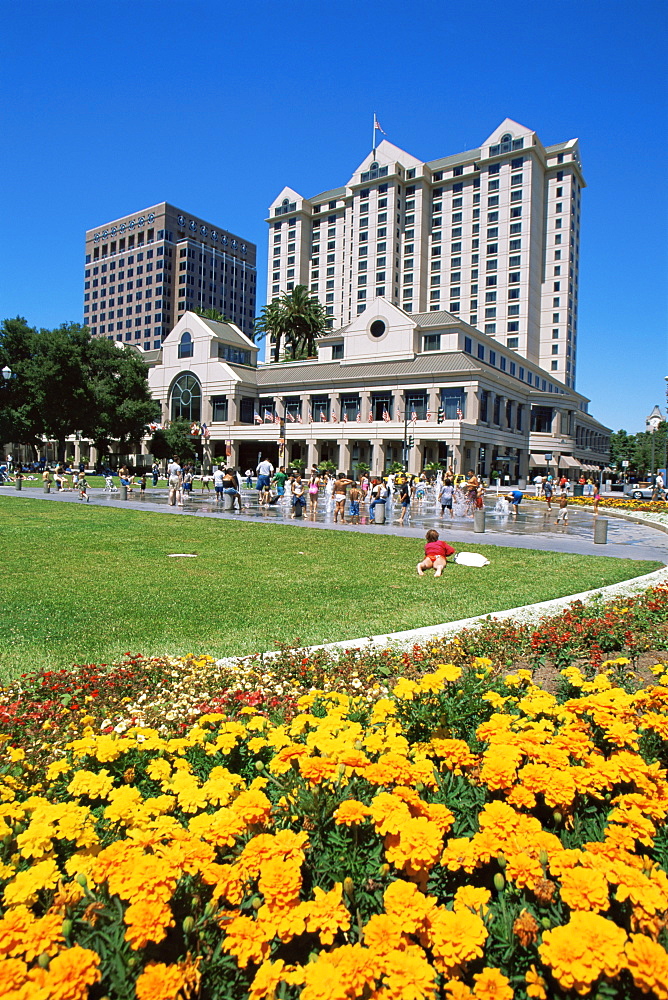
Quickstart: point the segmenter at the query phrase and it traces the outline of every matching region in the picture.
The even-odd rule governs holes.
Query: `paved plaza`
[[[89,489],[90,505],[133,510],[176,516],[191,516],[269,524],[282,524],[294,527],[394,535],[421,539],[429,528],[435,528],[456,547],[473,543],[623,558],[654,559],[668,564],[668,535],[648,525],[634,523],[611,516],[603,507],[598,518],[608,520],[607,544],[594,544],[594,524],[597,519],[591,509],[571,504],[568,509],[568,524],[557,523],[557,504],[548,512],[544,501],[536,501],[526,494],[516,517],[509,513],[507,502],[491,490],[485,499],[486,531],[474,533],[473,517],[456,508],[452,520],[447,513],[443,518],[433,495],[429,493],[423,501],[413,503],[403,525],[399,524],[400,504],[387,503],[385,524],[377,526],[370,517],[366,503],[361,505],[360,524],[352,525],[346,511],[346,523],[333,522],[333,501],[320,495],[315,519],[306,510],[302,519],[291,519],[292,509],[288,502],[280,502],[268,507],[259,507],[257,490],[242,489],[242,513],[224,512],[213,491],[202,491],[197,487],[182,507],[169,506],[167,489],[148,489],[142,498],[137,488],[122,501],[118,492],[110,493],[102,489]],[[45,494],[39,489],[25,488],[20,492],[5,487],[0,495],[30,498],[38,501],[83,504],[75,490]]]

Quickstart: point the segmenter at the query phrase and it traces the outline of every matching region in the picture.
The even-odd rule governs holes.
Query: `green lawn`
[[[449,564],[442,579],[416,577],[415,566],[422,553],[422,541],[394,537],[218,520],[49,503],[0,496],[1,626],[0,676],[84,662],[110,662],[128,651],[149,654],[199,652],[218,656],[272,649],[279,641],[311,644],[430,625],[574,593],[636,576],[659,567],[660,563],[562,554],[468,544],[464,548],[485,553],[492,563],[482,571]],[[168,558],[168,553],[196,553],[193,559]]]

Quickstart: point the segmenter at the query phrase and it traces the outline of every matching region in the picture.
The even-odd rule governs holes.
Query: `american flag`
[[[357,412],[356,418],[356,422],[359,423],[361,422],[361,412],[359,409]]]
[[[274,423],[279,424],[280,424],[280,418],[278,414],[276,412],[274,415]]]
[[[414,409],[411,413],[411,422],[414,423],[418,420],[417,413]]]
[[[428,421],[432,419],[432,411],[428,409],[427,411],[426,418]]]
[[[297,416],[297,422],[301,424],[303,422],[302,418],[301,413],[298,413]]]
[[[309,423],[312,423],[312,410],[309,406],[308,413],[308,419]]]
[[[289,411],[286,411],[286,420],[290,422],[295,422],[295,418],[293,414]]]
[[[376,119],[374,115],[374,129],[377,130],[381,131],[382,135],[387,135],[387,133],[385,133],[377,119]]]
[[[254,411],[254,422],[257,424],[262,424],[262,419],[258,411]]]
[[[328,420],[325,410],[324,409],[320,411],[320,420],[323,422],[327,422]]]
[[[343,423],[347,423],[348,421],[348,417],[347,413],[344,413],[343,419],[342,421]]]
[[[388,422],[390,422],[390,415],[387,409],[388,408],[384,408],[382,417],[383,421]]]
[[[334,412],[332,412],[331,417],[331,422],[338,422],[338,418]]]
[[[368,422],[374,422],[373,409],[370,409],[369,412],[368,418]]]
[[[274,421],[274,416],[272,412],[268,410],[265,410],[264,415],[264,421],[273,423]]]
[[[457,407],[456,413],[457,419],[462,420],[463,418],[463,413],[460,407]]]

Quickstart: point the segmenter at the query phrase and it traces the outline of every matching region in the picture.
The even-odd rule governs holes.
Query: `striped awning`
[[[544,454],[530,454],[529,459],[531,465],[540,466],[546,466],[546,463]]]
[[[582,464],[571,456],[566,455],[562,455],[559,459],[559,466],[563,468],[580,468]]]

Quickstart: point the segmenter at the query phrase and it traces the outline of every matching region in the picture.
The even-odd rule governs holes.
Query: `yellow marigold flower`
[[[613,979],[625,965],[624,949],[627,938],[624,930],[600,915],[576,910],[572,915],[570,922],[566,925],[544,932],[542,944],[538,948],[541,959],[550,969],[562,988],[585,994],[602,973]]]
[[[167,965],[163,963],[150,962],[145,968],[137,980],[135,988],[136,992],[136,1000],[180,1000],[185,995],[191,995],[199,983],[200,977],[196,964],[185,962],[174,965]]]
[[[491,898],[491,892],[487,889],[470,885],[465,885],[458,888],[455,894],[453,906],[455,911],[463,908],[467,908],[484,916],[488,911],[489,907],[488,905]]]
[[[79,770],[75,772],[67,788],[70,795],[76,797],[84,795],[92,799],[99,798],[106,798],[113,787],[114,782],[107,769],[103,769],[98,773],[86,770]]]
[[[561,877],[560,893],[562,901],[572,910],[591,910],[599,912],[608,909],[609,905],[608,882],[601,873],[591,868],[577,867],[563,873]]]
[[[546,983],[544,979],[537,971],[535,965],[532,965],[525,975],[527,985],[526,990],[528,996],[537,1000],[547,1000]]]
[[[519,809],[524,809],[531,810],[536,804],[536,797],[534,793],[520,785],[517,785],[511,789],[505,800],[512,806]]]
[[[390,884],[384,892],[384,906],[386,914],[406,933],[415,933],[419,927],[436,905],[436,898],[425,896],[414,883],[398,879]]]
[[[295,761],[302,757],[310,755],[307,747],[301,744],[291,744],[284,746],[274,755],[269,765],[269,770],[274,774],[279,775],[289,771],[293,761]]]
[[[40,858],[50,853],[53,846],[54,828],[48,823],[33,820],[29,825],[27,829],[16,837],[16,841],[19,852],[24,858]]]
[[[135,818],[137,809],[142,803],[142,796],[138,789],[131,786],[125,786],[112,789],[108,797],[110,804],[104,809],[104,817],[112,822],[122,823],[126,825],[131,824]]]
[[[501,973],[498,969],[492,968],[486,968],[480,973],[474,975],[474,997],[478,1000],[513,1000],[514,992],[507,977]]]
[[[642,934],[632,934],[625,950],[627,965],[636,986],[644,993],[653,993],[658,1000],[668,1000],[668,953],[658,942],[654,941]]]
[[[303,974],[301,969],[297,970],[293,967],[285,965],[283,960],[279,959],[273,962],[268,960],[263,962],[256,973],[249,990],[248,1000],[275,1000],[277,988],[281,983],[298,984],[303,980]]]
[[[85,737],[73,741],[67,745],[67,749],[73,750],[75,757],[89,756],[101,763],[113,762],[130,748],[126,740],[116,738],[116,733],[112,736],[102,735]]]
[[[403,825],[398,835],[390,835],[386,848],[386,854],[387,860],[398,868],[405,868],[412,873],[431,868],[437,861],[443,846],[443,836],[437,825],[431,822],[424,817],[409,818]]]
[[[314,890],[315,900],[305,903],[307,931],[318,932],[322,945],[329,945],[333,943],[335,937],[339,930],[346,931],[350,926],[350,914],[342,901],[342,883],[338,882],[328,893],[316,886]]]
[[[368,949],[358,944],[341,946],[330,952],[322,950],[315,961],[307,964],[304,969],[304,987],[300,995],[300,1000],[345,1000],[352,997],[362,997],[375,985],[378,972],[378,957]]]
[[[264,928],[249,917],[239,915],[225,925],[225,937],[222,943],[222,949],[235,956],[240,967],[244,968],[251,962],[259,964],[266,958],[269,952],[269,944],[266,939],[266,932]]]
[[[75,945],[57,954],[52,960],[45,979],[46,996],[67,1000],[85,1000],[89,995],[89,987],[101,980],[101,974],[98,967],[100,962],[99,956],[91,950]]]
[[[507,700],[507,698],[495,691],[489,691],[482,695],[482,700],[488,702],[494,709],[498,710],[503,707]]]
[[[65,773],[71,769],[68,759],[62,758],[52,762],[46,769],[46,780],[49,782],[55,781],[61,774]]]
[[[395,699],[410,701],[414,699],[415,695],[419,693],[419,685],[415,682],[401,677],[392,690],[392,693]]]
[[[462,774],[462,768],[471,766],[476,762],[476,758],[471,752],[466,742],[462,740],[433,738],[427,746],[429,754],[442,759],[443,766],[457,774]]]
[[[17,998],[21,1000],[34,994],[34,988],[27,992],[28,980],[28,967],[23,960],[16,958],[4,958],[0,964],[0,995],[5,998]]]
[[[28,904],[34,902],[39,891],[54,888],[61,876],[55,862],[51,857],[31,866],[28,870],[17,873],[13,880],[6,885],[4,891],[4,901],[7,906],[12,906],[18,904]]]
[[[146,947],[149,942],[158,943],[166,937],[167,929],[175,925],[170,907],[163,902],[154,900],[138,899],[130,904],[124,915],[124,921],[127,927],[125,938],[134,950]]]
[[[160,757],[152,760],[146,765],[146,773],[148,777],[155,781],[160,782],[167,780],[171,776],[172,770],[170,763],[164,758]]]
[[[337,825],[344,825],[349,826],[363,822],[372,815],[370,808],[356,800],[350,799],[341,803],[334,813],[333,816]]]
[[[484,943],[488,935],[482,919],[467,908],[452,911],[439,907],[431,911],[428,917],[426,935],[434,956],[434,963],[437,970],[446,974],[454,970],[463,963],[482,957]]]
[[[478,863],[478,855],[476,845],[472,839],[464,838],[450,838],[441,857],[441,864],[446,867],[451,871],[456,871],[461,870],[472,873]]]

